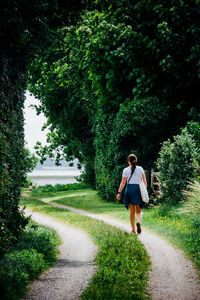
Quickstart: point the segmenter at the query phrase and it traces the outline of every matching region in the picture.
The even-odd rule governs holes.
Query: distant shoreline
[[[66,184],[78,182],[77,181],[75,177],[81,176],[82,170],[79,170],[78,168],[66,166],[67,167],[59,166],[45,166],[41,168],[36,168],[31,172],[28,173],[27,176],[33,183],[33,184],[40,185],[44,185],[49,184],[53,185],[58,184]]]

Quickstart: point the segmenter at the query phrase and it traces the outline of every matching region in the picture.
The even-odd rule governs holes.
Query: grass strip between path
[[[81,297],[83,299],[136,299],[148,299],[149,297],[147,292],[148,282],[148,273],[150,269],[150,260],[148,255],[142,244],[135,235],[132,235],[106,224],[101,221],[94,220],[88,217],[79,215],[70,211],[50,206],[50,205],[39,200],[39,196],[38,198],[25,195],[20,203],[24,205],[28,208],[49,216],[68,225],[72,225],[87,232],[98,247],[99,251],[96,257],[96,262],[99,269],[92,279],[90,284],[83,293]]]

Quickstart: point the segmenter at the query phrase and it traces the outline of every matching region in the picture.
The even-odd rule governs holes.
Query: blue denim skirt
[[[144,207],[144,202],[142,200],[140,191],[139,186],[139,184],[127,184],[126,186],[124,198],[124,203],[126,208],[128,209],[130,203],[134,205],[135,205],[139,204],[141,209],[142,208]]]

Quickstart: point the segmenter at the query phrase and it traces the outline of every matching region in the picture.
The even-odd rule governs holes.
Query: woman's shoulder
[[[130,169],[131,167],[129,165],[127,168],[126,166],[123,170],[123,172],[127,172],[131,170]]]
[[[123,169],[123,176],[126,176],[127,178],[126,174],[129,174],[130,170],[130,166],[126,167]]]
[[[144,169],[140,166],[137,166],[138,170],[143,173],[144,173]]]

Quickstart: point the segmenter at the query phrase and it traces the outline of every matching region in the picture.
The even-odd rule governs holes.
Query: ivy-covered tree
[[[26,170],[24,146],[24,132],[23,127],[24,123],[23,114],[24,95],[27,84],[27,70],[36,53],[41,52],[49,46],[54,38],[54,32],[57,27],[74,24],[81,10],[91,4],[90,1],[69,0],[69,1],[56,0],[32,1],[20,0],[18,1],[1,1],[0,20],[0,105],[0,229],[0,256],[11,247],[13,242],[17,239],[27,221],[19,209],[20,187],[23,182]]]

